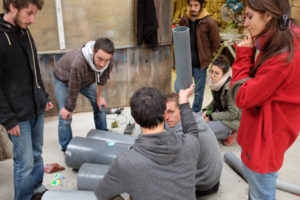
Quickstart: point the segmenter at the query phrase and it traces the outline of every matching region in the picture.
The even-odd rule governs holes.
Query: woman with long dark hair
[[[237,56],[233,66],[233,75],[230,89],[235,96],[236,105],[243,110],[238,133],[237,140],[242,149],[241,160],[242,158],[244,176],[249,184],[249,199],[266,199],[271,200],[275,199],[277,172],[282,166],[285,151],[293,144],[299,134],[300,126],[300,81],[299,77],[300,71],[300,43],[299,36],[300,30],[291,17],[291,8],[288,0],[245,0],[246,5],[244,26],[248,29],[248,35],[237,47]]]

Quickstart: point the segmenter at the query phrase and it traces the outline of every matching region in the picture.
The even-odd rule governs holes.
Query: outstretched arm
[[[194,86],[196,85],[192,84],[190,87],[184,90],[180,90],[179,95],[179,105],[181,118],[183,131],[184,134],[191,134],[198,138],[198,129],[197,124],[194,118],[192,111],[190,107],[188,98],[193,94]]]

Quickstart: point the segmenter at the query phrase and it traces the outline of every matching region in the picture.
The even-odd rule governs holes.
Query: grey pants
[[[229,134],[234,130],[230,128],[225,125],[220,121],[210,121],[209,120],[208,125],[214,133],[217,139],[226,139]]]

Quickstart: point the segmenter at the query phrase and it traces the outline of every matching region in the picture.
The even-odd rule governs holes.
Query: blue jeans
[[[278,173],[276,172],[263,174],[255,172],[246,167],[244,163],[242,164],[243,168],[243,172],[244,176],[248,183],[249,187],[249,193],[248,191],[249,196],[249,200],[275,200],[276,192],[276,183],[278,175]]]
[[[106,116],[105,113],[99,110],[96,99],[96,95],[97,91],[96,84],[92,84],[92,85],[86,88],[80,89],[80,93],[89,99],[93,109],[94,119],[96,129],[103,130],[107,130]],[[71,125],[72,119],[68,120],[63,120],[59,114],[58,132],[59,142],[62,148],[62,152],[66,151],[67,146],[70,141],[72,138],[72,132]],[[67,97],[68,91],[68,87],[62,82],[54,77],[54,84],[56,97],[58,105],[60,111],[65,105],[65,104]]]
[[[43,180],[44,171],[44,167],[42,155],[43,140],[44,118],[44,112],[38,116],[30,120],[18,123],[20,130],[20,136],[15,136],[8,134],[9,137],[13,144],[13,150],[14,172],[14,180],[15,200],[30,200],[34,191],[35,190],[39,190],[39,188],[43,188],[42,184]]]
[[[205,69],[201,69],[198,67],[193,67],[192,70],[192,74],[194,78],[195,85],[194,92],[194,100],[192,108],[193,112],[199,112],[202,108],[203,99],[205,86],[206,82],[206,78],[207,70]]]

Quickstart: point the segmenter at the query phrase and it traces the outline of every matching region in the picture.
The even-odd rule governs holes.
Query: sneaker
[[[223,144],[226,146],[230,146],[233,145],[234,141],[237,131],[232,132],[228,137],[227,135],[227,137]]]

